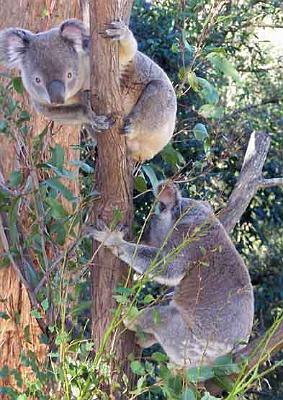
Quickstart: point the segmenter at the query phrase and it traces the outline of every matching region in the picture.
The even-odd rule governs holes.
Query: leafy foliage
[[[152,2],[136,1],[132,18],[132,27],[138,40],[140,49],[157,61],[167,71],[174,84],[179,98],[178,121],[173,141],[155,159],[141,167],[135,178],[135,232],[138,236],[151,209],[152,191],[161,179],[172,177],[184,183],[183,188],[191,197],[207,199],[217,211],[224,204],[236,181],[249,135],[254,130],[268,130],[272,135],[272,148],[265,166],[265,175],[270,177],[283,175],[282,154],[282,57],[260,40],[263,24],[275,26],[281,24],[280,1],[263,2],[251,0],[235,2],[194,0],[190,1],[157,0]],[[38,305],[31,314],[48,325],[48,330],[41,340],[45,343],[52,344],[46,365],[41,366],[33,353],[22,354],[22,363],[30,367],[34,373],[34,380],[24,382],[18,371],[4,367],[0,372],[0,379],[13,374],[18,386],[18,391],[8,387],[0,387],[0,393],[8,395],[12,399],[56,399],[60,397],[68,399],[109,399],[104,389],[108,385],[116,389],[122,385],[112,375],[110,369],[115,354],[105,354],[104,347],[109,336],[121,323],[123,314],[132,317],[142,308],[164,299],[162,287],[145,279],[135,281],[132,288],[120,287],[113,294],[118,306],[101,348],[95,349],[90,337],[89,317],[90,295],[88,266],[93,255],[88,237],[81,232],[79,226],[87,217],[89,203],[95,200],[97,193],[90,190],[95,164],[92,147],[87,143],[81,143],[81,160],[72,162],[81,172],[82,198],[75,197],[68,185],[75,177],[66,162],[63,148],[58,145],[50,146],[43,162],[46,136],[50,133],[48,126],[29,143],[30,116],[13,97],[13,93],[23,94],[21,79],[5,77],[5,85],[0,85],[0,134],[21,145],[22,156],[19,168],[11,173],[5,185],[0,187],[0,211],[6,213],[9,233],[10,249],[1,255],[0,268],[7,268],[12,259],[21,267],[25,278],[33,285]],[[229,355],[218,359],[213,366],[204,366],[176,373],[160,346],[145,350],[141,361],[129,355],[132,372],[137,376],[137,386],[129,395],[129,399],[215,400],[216,398],[203,389],[203,380],[214,377],[227,391],[227,399],[250,399],[279,398],[282,393],[283,375],[277,367],[278,360],[274,358],[267,369],[256,368],[248,374],[245,369],[245,359],[241,365],[235,365]],[[255,290],[257,315],[254,331],[255,335],[270,326],[282,309],[282,277],[283,229],[282,188],[271,188],[257,193],[234,233],[234,240],[249,266]],[[12,314],[6,303],[0,319],[8,321]],[[239,372],[242,380],[235,384],[227,376]],[[269,371],[267,378],[272,388],[259,379]],[[119,221],[119,210],[113,210],[113,220]],[[27,221],[22,221],[17,217],[22,211],[27,217]],[[128,378],[124,374],[123,383],[127,388]]]

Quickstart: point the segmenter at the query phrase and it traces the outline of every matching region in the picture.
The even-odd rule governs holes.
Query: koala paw
[[[129,135],[133,133],[134,131],[133,119],[129,118],[129,117],[124,120],[124,125],[122,129],[121,134],[125,135]]]
[[[122,21],[113,21],[112,23],[108,24],[106,24],[106,28],[104,34],[105,36],[110,38],[113,40],[122,40],[126,38],[130,31],[126,24]]]
[[[112,231],[108,228],[106,226],[103,222],[99,221],[97,225],[100,230],[96,229],[92,230],[92,234],[93,238],[99,242],[103,243],[106,247],[114,248],[122,244],[123,242],[124,232],[122,231]]]
[[[92,116],[90,119],[90,124],[92,128],[94,131],[98,131],[107,130],[111,128],[115,122],[113,118],[110,116],[100,116],[94,114],[94,112]]]

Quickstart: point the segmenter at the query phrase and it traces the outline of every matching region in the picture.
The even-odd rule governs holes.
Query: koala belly
[[[172,133],[174,129],[174,122],[169,121],[162,126],[160,126],[158,130],[144,131],[142,129],[136,134],[134,133],[126,137],[127,146],[129,153],[134,160],[140,162],[151,159],[163,149],[169,142],[172,136]]]
[[[154,335],[168,356],[171,362],[182,368],[188,368],[197,367],[201,365],[212,365],[217,357],[222,356],[232,351],[233,347],[231,343],[219,342],[212,340],[207,340],[195,334],[192,326],[191,329],[178,311],[171,319],[165,330],[164,327],[159,330],[157,326]]]

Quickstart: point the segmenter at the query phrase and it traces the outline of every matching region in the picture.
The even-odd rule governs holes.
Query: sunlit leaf
[[[153,168],[148,164],[144,164],[142,167],[143,172],[146,174],[149,179],[153,189],[157,187],[159,182],[158,181],[157,177]]]
[[[208,133],[206,128],[204,124],[200,123],[198,123],[194,126],[193,131],[194,135],[196,139],[200,141],[203,141],[208,137]]]
[[[190,368],[187,372],[187,378],[188,378],[190,382],[194,383],[201,382],[212,378],[216,375],[215,374],[212,368],[207,366],[199,366],[201,367],[196,367]]]
[[[145,370],[141,362],[137,360],[135,360],[130,363],[131,370],[137,375],[143,375],[145,374]]]
[[[226,76],[230,77],[236,82],[240,82],[240,77],[236,69],[232,64],[223,54],[214,52],[212,52],[207,55],[207,58],[215,68],[216,69],[221,72]]]

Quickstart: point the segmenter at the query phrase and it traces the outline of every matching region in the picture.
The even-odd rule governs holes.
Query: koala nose
[[[52,104],[64,104],[65,100],[65,86],[63,82],[58,80],[53,80],[47,84],[47,90]]]

